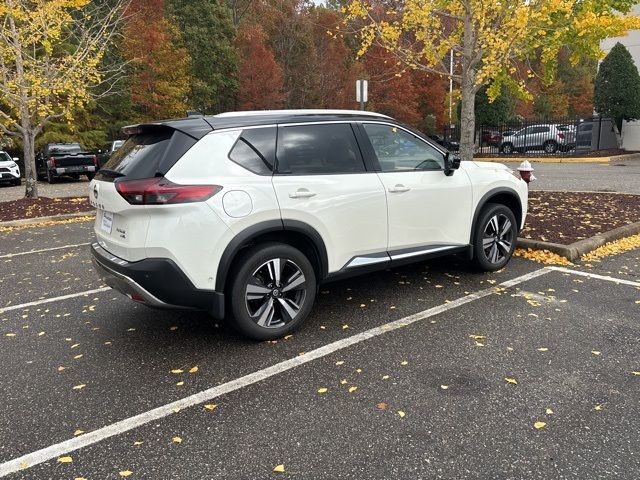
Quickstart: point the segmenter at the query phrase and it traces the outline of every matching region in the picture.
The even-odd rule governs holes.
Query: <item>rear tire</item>
[[[308,258],[300,251],[289,245],[278,243],[266,243],[252,247],[238,259],[231,277],[229,304],[233,317],[231,324],[242,334],[255,340],[267,340],[279,338],[298,328],[308,316],[312,309],[316,294],[316,281],[315,272]]]
[[[480,215],[474,231],[474,263],[481,271],[495,271],[504,267],[510,259],[516,246],[518,228],[515,217],[512,211],[506,205],[489,203],[485,206]]]
[[[558,144],[554,141],[547,141],[543,146],[544,152],[548,154],[555,154],[558,149]]]
[[[510,143],[506,143],[502,145],[501,150],[503,153],[509,155],[513,153],[513,145]]]
[[[91,172],[92,173],[87,173],[87,178],[89,181],[93,180],[93,179],[95,175],[95,173]]]

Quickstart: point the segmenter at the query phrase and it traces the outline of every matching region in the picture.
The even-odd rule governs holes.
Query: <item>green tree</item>
[[[487,93],[488,87],[485,86],[480,89],[476,95],[475,104],[475,120],[477,125],[487,127],[500,125],[508,122],[511,118],[513,113],[514,103],[513,98],[508,90],[503,89],[496,99],[491,103]]]
[[[594,95],[594,107],[602,115],[614,118],[620,132],[623,120],[627,121],[640,119],[640,76],[629,52],[621,43],[617,43],[601,63],[595,82]]]
[[[219,0],[167,0],[167,11],[181,32],[185,47],[191,56],[190,103],[193,108],[203,113],[217,113],[234,108],[238,88],[237,69],[238,60],[234,45],[235,32],[230,9],[225,3]]]

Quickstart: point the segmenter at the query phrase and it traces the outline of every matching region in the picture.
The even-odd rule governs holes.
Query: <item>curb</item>
[[[640,233],[640,222],[636,222],[594,236],[586,239],[575,242],[569,245],[564,245],[555,243],[529,239],[517,238],[517,244],[519,247],[550,251],[566,258],[570,261],[578,260],[581,256],[607,243]]]
[[[634,161],[640,160],[640,153],[633,153],[629,154],[601,157],[530,157],[518,155],[507,157],[478,157],[473,160],[499,163],[519,162],[523,160],[527,160],[531,163],[596,163],[603,164],[616,162],[633,160]]]
[[[91,211],[81,212],[69,214],[65,214],[43,217],[37,217],[26,219],[13,220],[13,221],[0,222],[0,227],[8,227],[21,226],[41,223],[51,221],[63,220],[87,216],[96,214],[93,210]]]

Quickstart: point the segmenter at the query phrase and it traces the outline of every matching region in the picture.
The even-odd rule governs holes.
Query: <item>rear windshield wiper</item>
[[[114,170],[108,169],[100,169],[99,172],[100,173],[113,178],[117,178],[121,177],[126,176],[126,175],[120,172]]]

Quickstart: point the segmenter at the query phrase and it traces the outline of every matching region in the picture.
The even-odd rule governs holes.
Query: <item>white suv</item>
[[[460,161],[418,132],[384,115],[359,111],[293,110],[229,113],[208,117],[198,117],[125,127],[128,139],[90,183],[90,202],[98,209],[95,226],[97,242],[92,245],[94,265],[108,284],[134,300],[153,307],[201,309],[221,319],[226,315],[237,329],[253,339],[273,339],[296,329],[311,312],[319,285],[343,277],[451,253],[464,253],[483,270],[499,270],[509,261],[527,210],[527,185],[503,165]]]

